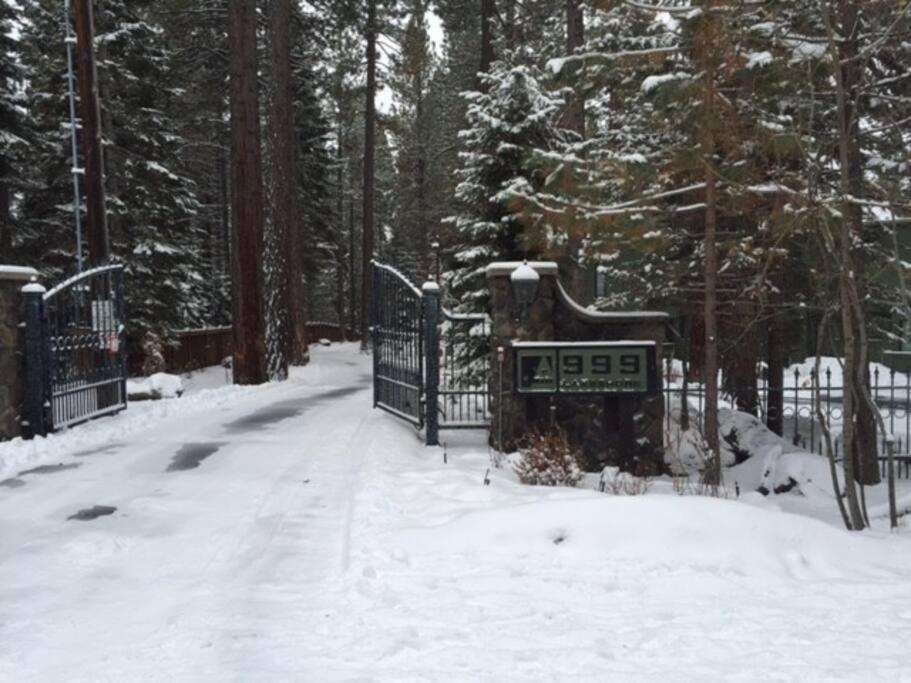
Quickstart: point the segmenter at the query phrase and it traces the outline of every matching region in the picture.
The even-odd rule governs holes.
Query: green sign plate
[[[517,376],[516,388],[519,393],[540,394],[595,394],[612,395],[653,393],[658,391],[655,343],[629,342],[553,343],[514,343],[514,358]]]

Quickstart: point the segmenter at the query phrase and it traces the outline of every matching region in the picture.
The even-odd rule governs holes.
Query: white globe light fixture
[[[520,311],[520,317],[523,318],[527,315],[527,309],[535,300],[540,280],[540,276],[535,269],[528,265],[527,260],[510,273],[510,279],[515,299]]]

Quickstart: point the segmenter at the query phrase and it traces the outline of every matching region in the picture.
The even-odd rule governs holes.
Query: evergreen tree
[[[168,63],[173,83],[180,88],[179,97],[169,98],[167,112],[177,127],[176,134],[183,142],[178,155],[172,160],[181,174],[194,180],[199,205],[189,224],[198,243],[194,248],[200,259],[204,281],[197,289],[203,309],[200,323],[208,325],[225,325],[230,323],[230,276],[229,271],[230,237],[227,80],[227,38],[224,19],[227,9],[227,0],[163,0],[148,7],[155,20],[164,30],[159,39],[169,56]]]
[[[25,180],[17,226],[11,240],[13,254],[18,262],[38,268],[46,282],[57,282],[76,271],[76,241],[73,199],[72,170],[81,166],[80,159],[72,159],[68,101],[66,55],[63,29],[64,14],[60,4],[52,0],[30,0],[24,4],[21,40],[23,62],[29,70],[26,94],[26,111],[31,132],[29,139],[28,162],[22,175]]]
[[[172,100],[182,96],[171,75],[170,58],[161,39],[162,30],[149,15],[150,0],[106,0],[96,14],[97,53],[106,159],[108,210],[113,255],[125,263],[127,274],[126,293],[132,331],[151,329],[167,337],[176,328],[197,325],[205,315],[198,291],[205,282],[200,272],[199,235],[195,234],[194,218],[198,208],[195,184],[181,173],[176,162],[183,147],[176,122],[168,115]]]
[[[25,156],[29,137],[25,95],[26,70],[21,60],[20,44],[14,33],[15,9],[5,0],[0,0],[0,51],[5,56],[0,65],[0,253],[11,254],[17,213],[17,197],[24,188]]]
[[[461,135],[464,146],[457,194],[462,209],[451,219],[458,234],[458,245],[453,256],[456,266],[451,276],[451,287],[461,309],[469,311],[486,311],[485,266],[492,261],[534,259],[545,249],[547,236],[553,227],[547,214],[524,211],[527,202],[546,186],[548,179],[540,159],[542,153],[559,153],[566,145],[566,135],[556,125],[565,102],[542,88],[540,74],[529,66],[512,66],[498,61],[490,73],[482,76],[486,91],[470,93],[467,115],[468,127]]]
[[[436,124],[442,112],[439,89],[434,87],[437,66],[428,33],[424,0],[413,0],[410,15],[402,36],[400,55],[390,79],[396,98],[391,124],[396,152],[395,172],[394,211],[390,249],[394,253],[393,264],[419,282],[431,272],[430,244],[439,232],[439,223],[444,214],[446,184],[435,162],[435,153],[444,143]]]

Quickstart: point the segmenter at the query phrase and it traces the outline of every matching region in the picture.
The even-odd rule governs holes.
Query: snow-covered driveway
[[[592,491],[519,486],[508,471],[494,470],[484,485],[489,457],[480,434],[449,435],[448,457],[421,446],[411,428],[370,407],[369,360],[350,347],[317,350],[314,363],[285,384],[243,390],[229,387],[154,405],[137,405],[118,418],[94,423],[36,445],[1,444],[0,462],[30,462],[0,485],[0,681],[610,681],[911,681],[911,550],[908,535],[850,534],[815,519],[778,512],[772,503],[753,496],[752,503],[670,495],[612,497]],[[93,519],[67,519],[98,505],[117,510]]]
[[[197,404],[189,415],[172,414],[120,441],[74,452],[57,464],[28,469],[0,486],[0,680],[225,680],[235,673],[238,680],[253,680],[249,672],[270,671],[273,658],[294,653],[275,638],[277,629],[292,644],[309,630],[323,596],[317,582],[344,572],[347,560],[352,496],[357,489],[371,415],[369,375],[356,353],[323,353],[319,364],[287,384],[241,393],[209,410]],[[115,513],[92,520],[67,519],[98,506],[116,507]],[[101,421],[84,428],[103,432],[114,427]]]

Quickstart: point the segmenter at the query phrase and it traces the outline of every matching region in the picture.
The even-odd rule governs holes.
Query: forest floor
[[[348,344],[314,351],[314,362],[284,383],[252,388],[220,387],[219,369],[199,374],[183,398],[131,406],[127,412],[41,440],[0,444],[0,681],[558,681],[911,681],[908,635],[911,631],[911,533],[890,534],[881,523],[858,535],[840,529],[836,510],[822,520],[817,497],[807,515],[794,494],[719,499],[676,494],[662,481],[644,496],[612,496],[591,489],[522,487],[508,469],[491,470],[482,433],[447,434],[447,453],[423,447],[412,428],[371,407],[370,360]]]

